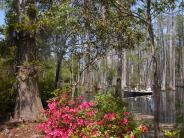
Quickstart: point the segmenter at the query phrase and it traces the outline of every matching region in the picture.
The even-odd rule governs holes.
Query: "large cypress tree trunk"
[[[16,77],[17,81],[17,94],[15,110],[14,118],[17,119],[29,120],[31,121],[36,120],[39,114],[41,109],[42,109],[42,105],[41,100],[39,95],[38,80],[38,74],[37,76],[38,71],[35,65],[31,63],[35,60],[35,47],[34,38],[27,38],[29,39],[19,41],[17,48],[19,54],[17,55],[21,62],[20,63],[17,69],[17,73]],[[25,62],[28,65],[24,65]]]
[[[33,121],[37,119],[37,118],[40,113],[41,108],[42,110],[42,105],[41,100],[39,95],[38,80],[38,74],[37,76],[38,71],[37,67],[33,64],[36,59],[36,50],[35,35],[31,34],[26,30],[20,30],[20,31],[16,33],[16,41],[15,39],[16,45],[16,53],[15,57],[16,63],[16,71],[17,89],[17,93],[15,109],[14,118],[17,119]],[[18,18],[18,23],[20,23],[21,25],[20,11],[24,11],[26,6],[28,6],[28,4],[26,0],[16,0],[18,1],[14,1],[17,5],[17,9],[19,17]],[[31,21],[35,21],[33,19],[29,22],[31,23]]]

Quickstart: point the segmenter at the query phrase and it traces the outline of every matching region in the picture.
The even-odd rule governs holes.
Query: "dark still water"
[[[128,110],[131,112],[135,113],[136,115],[144,120],[149,120],[154,129],[152,130],[156,129],[152,134],[160,133],[159,129],[158,131],[157,129],[167,128],[172,129],[172,128],[176,128],[180,129],[180,134],[178,137],[184,138],[184,89],[178,89],[174,92],[172,91],[160,92],[160,94],[156,96],[154,94],[149,96],[145,96],[129,98],[124,99],[127,101],[128,105]],[[156,136],[151,136],[154,137]]]

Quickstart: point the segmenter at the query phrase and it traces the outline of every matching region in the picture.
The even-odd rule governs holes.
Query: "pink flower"
[[[88,102],[82,102],[83,97],[82,96],[77,99],[77,101],[75,100],[71,100],[71,98],[67,95],[61,95],[61,97],[53,99],[53,101],[49,103],[48,104],[48,110],[44,110],[41,112],[45,115],[46,119],[44,123],[42,123],[38,126],[39,130],[40,130],[45,133],[45,137],[48,138],[55,137],[64,138],[68,138],[72,136],[78,136],[82,138],[88,138],[92,136],[97,137],[102,137],[107,138],[111,137],[112,132],[113,130],[113,135],[115,135],[118,137],[122,137],[127,134],[130,138],[135,138],[134,134],[130,132],[132,131],[127,127],[129,127],[128,122],[128,118],[129,112],[123,112],[119,117],[116,113],[110,112],[112,113],[108,113],[104,114],[101,118],[101,114],[98,116],[99,109],[94,106],[96,104],[92,101]],[[139,132],[145,132],[148,130],[147,129],[144,125],[140,125],[138,128]],[[112,126],[117,128],[117,130],[112,128]],[[86,132],[83,131],[85,130]]]
[[[71,109],[67,106],[65,107],[63,107],[63,109],[65,112],[69,112],[70,110]]]
[[[70,105],[74,105],[75,103],[75,101],[73,100],[69,100],[68,103]]]
[[[90,106],[94,106],[96,104],[91,100],[89,103]]]
[[[126,129],[128,135],[129,133],[130,135],[130,131],[131,132],[129,128]]]
[[[105,114],[103,118],[106,120],[108,120],[108,114]]]
[[[62,121],[63,123],[68,124],[72,121],[72,116],[68,114],[63,114],[61,115]]]
[[[90,116],[95,116],[96,114],[96,110],[93,110],[85,113],[87,114],[85,115]]]
[[[111,121],[116,119],[116,114],[114,113],[109,113],[109,120]]]
[[[77,119],[77,124],[81,126],[85,123],[84,122],[83,119],[79,119],[81,118]]]
[[[71,129],[75,129],[77,126],[77,124],[75,123],[70,123],[70,127]]]
[[[90,124],[90,122],[91,121],[87,120],[84,122],[86,126]]]
[[[94,121],[93,125],[96,126],[98,125],[98,122],[96,121]]]
[[[108,113],[110,114],[105,114],[104,117],[105,120],[109,120],[112,121],[116,119],[116,114],[114,113]]]
[[[98,122],[98,124],[103,126],[105,124],[104,120],[102,120]]]
[[[71,114],[75,114],[79,111],[78,110],[74,108],[70,108],[72,109],[69,109],[69,111]]]
[[[131,134],[131,138],[135,138],[134,134]]]
[[[128,119],[126,118],[124,118],[122,122],[125,126],[126,125],[128,124]]]
[[[123,112],[124,115],[127,116],[129,115],[129,112]]]
[[[142,124],[139,126],[139,129],[142,131],[140,132],[144,132],[143,133],[148,131],[148,128]]]
[[[80,104],[79,107],[81,109],[87,109],[91,106],[89,102],[84,102]]]
[[[40,112],[44,114],[48,112],[44,109],[40,109],[42,110]]]
[[[55,98],[53,101],[54,102],[48,103],[48,106],[51,112],[54,112],[55,111],[57,106],[57,102]]]
[[[79,99],[82,100],[85,98],[83,96],[79,96]]]

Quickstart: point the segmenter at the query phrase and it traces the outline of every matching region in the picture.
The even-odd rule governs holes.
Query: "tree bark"
[[[15,119],[19,119],[27,121],[27,120],[32,121],[37,120],[40,114],[40,110],[42,109],[42,105],[41,100],[39,95],[38,82],[37,71],[33,65],[29,66],[23,66],[19,68],[16,78],[17,78],[18,85],[16,103],[14,117]]]
[[[181,40],[181,47],[180,45],[181,49],[181,60],[180,65],[181,63],[180,68],[180,78],[181,80],[179,81],[183,82],[181,84],[183,88],[184,86],[184,25],[182,22],[181,30],[182,29],[181,33],[182,31]],[[182,8],[182,18],[184,15],[184,8]],[[184,1],[182,0],[182,3],[184,3]]]
[[[57,64],[56,69],[55,82],[55,88],[58,88],[60,79],[61,67],[62,63],[63,55],[62,53],[57,53]]]
[[[122,74],[121,75],[122,77],[121,80],[122,78],[121,83],[121,89],[123,90],[126,86],[126,61],[127,63],[126,58],[126,51],[124,50],[122,50],[122,59],[123,57],[122,61],[123,59],[122,66]]]
[[[17,90],[16,88],[17,93],[15,109],[14,116],[15,119],[28,120],[30,121],[37,120],[37,118],[40,114],[40,110],[42,109],[42,105],[41,100],[39,95],[38,80],[38,70],[34,62],[36,59],[36,51],[35,34],[33,35],[26,31],[22,30],[18,31],[20,32],[16,32],[16,36],[15,40],[16,46],[16,54],[15,56],[16,70]],[[25,0],[20,0],[16,1],[13,1],[17,4],[16,6],[17,16],[18,14],[17,22],[22,24],[20,16],[22,11],[23,13],[28,2]],[[33,18],[30,22],[32,21],[34,22]]]
[[[182,85],[184,87],[184,35],[183,35],[183,40],[182,40],[182,48],[181,47],[182,55],[181,55],[181,82],[183,82]],[[183,27],[184,28],[184,27]],[[183,30],[184,30],[184,29]]]
[[[166,69],[167,65],[166,60],[167,60],[166,55],[167,54],[164,40],[163,24],[163,17],[161,14],[159,18],[159,22],[160,36],[161,41],[162,51],[161,62],[163,63],[162,74],[161,91],[162,90],[166,90],[166,75],[167,67]]]
[[[156,99],[160,99],[160,84],[159,80],[160,82],[159,73],[158,58],[158,54],[156,50],[155,49],[154,35],[152,23],[151,12],[151,0],[147,0],[147,21],[148,25],[147,23],[148,31],[149,35],[152,48],[152,55],[153,71],[153,86],[152,86],[154,94],[154,97],[156,97]],[[156,111],[154,115],[155,134],[155,138],[159,138],[160,136],[159,119],[159,111]],[[156,109],[160,110],[159,109],[160,104],[160,100],[156,101],[155,100],[155,105]]]
[[[118,61],[119,65],[118,63],[117,76],[118,76],[116,82],[116,86],[115,97],[118,98],[122,98],[122,91],[121,87],[122,83],[121,84],[122,80],[122,62],[123,64],[122,55],[122,50],[120,50],[120,52],[118,54],[118,59],[119,63]]]
[[[169,82],[169,89],[174,90],[175,90],[175,55],[174,57],[175,50],[173,46],[173,15],[170,16],[170,22],[169,20],[170,24],[170,28],[169,31],[170,29],[169,40],[169,75],[170,73]]]

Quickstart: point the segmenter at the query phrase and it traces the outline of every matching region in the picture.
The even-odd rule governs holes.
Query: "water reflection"
[[[145,115],[152,116],[154,119],[154,126],[157,126],[158,128],[158,124],[166,125],[172,124],[173,127],[173,125],[180,126],[182,135],[184,137],[184,93],[184,89],[179,89],[175,92],[171,91],[164,92],[160,92],[160,95],[144,96],[141,97],[129,98],[125,100],[128,102],[128,110],[134,113],[139,113]]]

